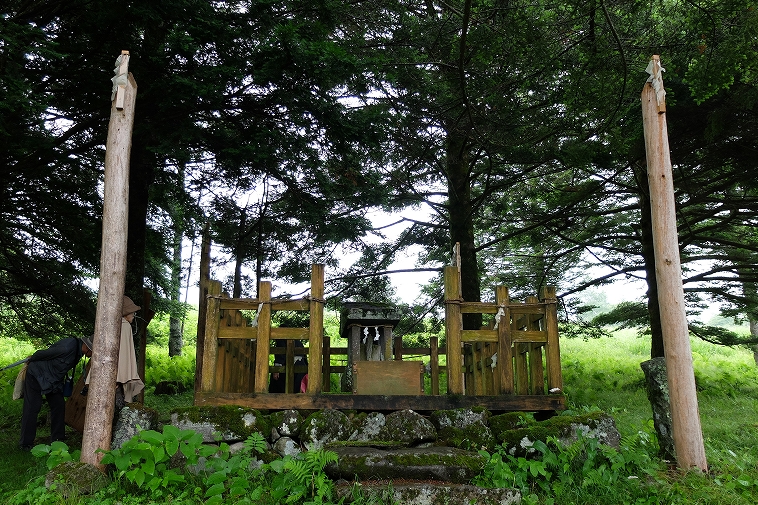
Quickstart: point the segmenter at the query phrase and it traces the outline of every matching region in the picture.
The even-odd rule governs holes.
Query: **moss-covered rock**
[[[46,474],[45,485],[48,489],[55,483],[55,488],[63,497],[68,498],[84,495],[90,495],[105,487],[109,484],[109,480],[107,476],[100,471],[97,467],[86,463],[70,461],[59,464],[52,469]]]
[[[269,419],[256,410],[232,406],[220,406],[218,407],[192,407],[173,410],[171,417],[171,424],[181,429],[190,429],[202,434],[204,442],[213,442],[217,441],[232,442],[246,439],[254,432],[260,433],[266,438],[270,437],[271,425]]]
[[[480,473],[485,461],[478,453],[447,447],[405,448],[390,450],[384,450],[368,448],[341,447],[332,449],[338,454],[338,462],[328,465],[324,470],[333,479],[359,480],[376,479],[398,479],[439,480],[451,483],[469,483],[472,478]]]
[[[613,418],[605,413],[600,411],[576,416],[560,416],[549,419],[545,423],[561,427],[563,431],[559,438],[563,444],[568,445],[577,440],[578,433],[586,437],[596,438],[601,444],[619,449],[620,443],[620,434],[617,429]]]
[[[444,446],[454,447],[467,450],[478,450],[482,449],[490,452],[494,451],[496,444],[496,440],[489,428],[482,423],[475,423],[463,429],[451,426],[440,429],[437,433],[437,445]]]
[[[503,434],[508,431],[524,428],[536,422],[532,414],[525,412],[511,412],[493,416],[488,419],[488,423],[489,427],[497,441],[503,441]]]
[[[141,430],[158,430],[158,419],[159,415],[157,411],[136,403],[131,403],[122,408],[117,415],[116,422],[112,436],[111,445],[111,449],[117,449],[121,447]]]
[[[437,429],[437,445],[455,447],[468,450],[476,450],[483,449],[493,451],[496,441],[488,425],[490,414],[486,409],[480,408],[460,409],[435,411],[430,415],[430,420]]]
[[[309,450],[316,450],[322,448],[327,444],[333,441],[344,440],[348,438],[351,430],[351,425],[349,419],[343,412],[335,410],[328,409],[322,411],[316,412],[308,416],[301,427],[300,433],[301,443]]]
[[[324,447],[330,450],[339,447],[354,447],[358,448],[361,447],[381,449],[393,449],[406,447],[406,444],[401,442],[373,440],[361,441],[347,440],[349,441],[334,441],[329,443]]]
[[[296,441],[289,437],[281,437],[274,443],[273,450],[281,456],[296,456],[302,452],[300,447]]]
[[[338,484],[335,489],[337,497],[347,503],[387,503],[437,505],[466,504],[480,504],[517,505],[521,503],[521,495],[518,490],[503,488],[483,488],[471,485],[459,484],[419,483],[406,484],[400,483],[388,484],[382,481],[371,481],[357,482],[348,484],[345,480],[345,483]]]
[[[529,426],[517,429],[500,432],[500,441],[509,454],[516,456],[527,456],[536,452],[533,448],[535,441],[539,440],[544,442],[550,437],[554,437],[565,445],[569,445],[576,440],[578,435],[595,438],[602,444],[618,448],[620,440],[620,435],[615,426],[615,421],[605,413],[597,412],[578,416],[557,416],[542,422],[530,424]]]
[[[430,420],[437,429],[442,429],[448,427],[463,429],[475,424],[480,425],[486,425],[490,416],[490,412],[483,408],[463,408],[459,409],[434,411],[430,416]]]
[[[578,415],[561,415],[538,421],[532,413],[514,412],[494,416],[484,409],[459,409],[435,412],[428,418],[412,410],[397,411],[386,415],[379,412],[348,412],[329,410],[312,412],[303,420],[303,411],[289,410],[262,415],[256,411],[234,407],[203,407],[178,410],[171,417],[178,428],[199,430],[204,425],[206,441],[215,441],[214,432],[223,433],[226,441],[230,438],[245,439],[256,430],[272,443],[279,441],[276,452],[271,450],[259,459],[270,462],[274,455],[327,448],[338,453],[339,461],[334,467],[334,475],[351,480],[355,478],[402,479],[437,479],[452,482],[465,482],[480,472],[483,462],[477,452],[482,448],[492,453],[500,442],[511,455],[526,456],[536,453],[534,443],[554,438],[568,446],[579,436],[596,438],[602,444],[617,447],[620,439],[613,418],[601,412]]]
[[[412,410],[404,410],[394,412],[386,416],[385,421],[385,425],[381,428],[377,437],[380,440],[392,441],[405,443],[409,446],[414,446],[423,443],[430,443],[436,441],[437,435],[435,428],[429,420]]]
[[[363,442],[379,440],[379,434],[386,424],[386,418],[383,413],[375,412],[364,414],[358,414],[353,419],[354,430],[350,435],[349,440]]]
[[[269,421],[272,427],[272,438],[277,437],[295,437],[299,436],[301,425],[303,421],[303,416],[296,410],[286,410],[275,412],[269,415]]]

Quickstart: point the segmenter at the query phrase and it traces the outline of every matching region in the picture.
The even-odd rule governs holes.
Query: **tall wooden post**
[[[216,374],[219,357],[218,340],[220,313],[220,297],[222,290],[221,282],[212,280],[207,280],[205,286],[208,297],[203,304],[203,322],[204,326],[202,333],[204,337],[202,344],[203,348],[202,357],[202,361],[200,365],[196,365],[196,369],[202,370],[200,374],[202,380],[199,390],[205,392],[218,392],[221,385],[216,383]]]
[[[257,340],[255,380],[254,389],[254,393],[267,393],[269,382],[269,357],[271,353],[270,343],[271,321],[271,303],[270,305],[272,285],[270,281],[259,281],[259,294],[258,299],[260,303],[258,308],[257,319]]]
[[[132,74],[128,72],[129,52],[124,50],[116,62],[111,111],[106,147],[101,261],[92,364],[90,371],[90,383],[82,443],[81,461],[105,469],[100,463],[103,453],[97,453],[98,449],[109,450],[112,436],[112,421],[114,413],[114,390],[116,382],[121,330],[121,311],[125,283],[128,215],[129,172],[131,141],[137,86]]]
[[[312,264],[311,283],[311,294],[310,307],[308,373],[309,378],[307,392],[310,394],[317,394],[322,392],[322,365],[323,357],[322,350],[323,322],[324,318],[323,314],[325,301],[324,280],[324,264]]]
[[[205,328],[207,304],[207,296],[209,292],[211,251],[210,228],[209,223],[206,223],[203,229],[199,273],[199,289],[198,312],[196,349],[196,371],[194,387],[195,392],[200,391],[202,387],[202,365],[204,361],[203,355],[204,351]]]
[[[670,394],[673,436],[678,465],[685,469],[695,467],[707,472],[707,467],[696,392],[694,373],[685,309],[676,220],[672,170],[669,149],[665,111],[665,97],[659,56],[654,54],[648,67],[649,78],[642,91],[642,105],[648,176],[651,200],[655,262],[665,357]]]
[[[495,323],[498,334],[498,362],[497,367],[499,375],[499,380],[500,388],[498,394],[513,394],[514,390],[513,360],[512,347],[510,303],[508,288],[505,286],[496,286],[495,302],[498,306],[498,310]]]
[[[461,337],[462,322],[460,305],[461,297],[459,278],[459,268],[454,266],[446,266],[444,270],[445,305],[445,324],[446,330],[448,394],[464,394],[464,387],[463,378],[461,373],[463,364],[462,360]]]

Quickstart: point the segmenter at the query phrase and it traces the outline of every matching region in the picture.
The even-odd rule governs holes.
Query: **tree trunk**
[[[461,281],[461,291],[463,299],[467,301],[480,301],[480,281],[474,237],[474,229],[472,217],[473,212],[471,194],[470,172],[467,141],[465,136],[456,131],[448,132],[446,159],[448,182],[450,232],[451,248],[459,242],[461,261],[460,267]],[[463,319],[464,329],[480,329],[482,320],[481,314],[464,314]]]
[[[173,237],[172,244],[173,254],[171,268],[171,290],[170,297],[172,304],[169,322],[169,332],[168,353],[170,357],[182,355],[183,342],[183,318],[184,310],[180,309],[181,297],[182,263],[182,242],[184,235],[184,219],[183,208],[178,199],[178,194],[177,199],[172,206]],[[178,180],[184,190],[185,167],[183,163],[178,164]]]
[[[259,297],[260,283],[262,279],[263,264],[264,258],[264,252],[263,248],[264,240],[263,236],[264,230],[264,220],[265,216],[263,210],[258,217],[257,228],[257,235],[256,239],[257,243],[256,252],[256,264],[255,269],[256,273],[255,282],[255,294],[256,298]]]
[[[470,19],[471,1],[465,0],[459,38],[451,39],[439,46],[436,56],[442,61],[448,62],[440,68],[440,78],[449,94],[448,99],[452,105],[443,112],[442,123],[446,134],[445,155],[445,166],[447,181],[448,205],[451,251],[457,242],[460,246],[460,283],[461,295],[465,301],[481,301],[481,289],[474,234],[473,216],[474,212],[471,191],[471,167],[470,146],[472,126],[466,103],[465,74],[468,24]],[[482,322],[482,314],[463,314],[463,329],[480,329]],[[432,9],[428,15],[437,16],[436,12]]]
[[[158,142],[155,126],[162,118],[156,116],[157,106],[156,101],[165,99],[165,95],[158,93],[148,93],[140,103],[140,107],[135,110],[135,126],[133,138],[132,161],[130,169],[129,218],[129,230],[127,252],[127,268],[125,294],[135,301],[142,300],[145,281],[146,234],[149,199],[149,189],[154,182],[156,172],[162,162],[155,153],[155,148]],[[145,54],[157,55],[162,53],[165,46],[168,26],[162,23],[155,23],[144,31],[141,51]],[[158,89],[164,70],[161,62],[148,59],[140,59],[141,79],[150,83],[150,89]],[[143,320],[136,319],[136,329],[135,348],[138,370],[144,366],[145,342],[139,340],[139,336],[145,334]]]
[[[663,340],[656,275],[650,200],[646,169],[641,171],[640,167],[635,167],[635,174],[639,190],[640,212],[640,238],[643,261],[645,266],[647,290],[647,303],[650,320],[651,334],[651,358],[664,357]]]
[[[153,181],[155,161],[154,156],[148,153],[144,139],[135,138],[129,180],[129,227],[128,234],[126,276],[124,294],[139,304],[143,297],[144,282],[147,216],[149,199],[148,190]],[[145,343],[141,341],[140,335],[144,334],[144,323],[142,319],[137,318],[134,323],[137,327],[134,344],[138,369],[142,367],[144,360]]]
[[[203,230],[200,256],[199,275],[199,285],[198,316],[196,340],[196,361],[195,388],[195,392],[200,391],[202,383],[202,365],[204,357],[205,327],[206,322],[207,296],[209,292],[211,252],[211,247],[210,224],[206,223]]]
[[[672,426],[670,404],[670,393],[668,385],[665,357],[657,357],[641,363],[641,367],[645,375],[647,396],[652,408],[654,427],[658,436],[659,454],[664,460],[672,461],[676,459],[675,446],[672,431]]]
[[[169,322],[169,337],[168,352],[170,357],[182,355],[183,339],[182,331],[183,329],[182,320],[172,315]]]
[[[245,260],[243,240],[246,240],[246,219],[247,215],[245,209],[240,209],[240,215],[238,228],[237,241],[235,249],[235,265],[233,281],[233,291],[232,298],[241,298],[242,288],[241,284],[242,280],[242,267]]]
[[[182,354],[183,338],[182,332],[183,328],[182,320],[178,316],[180,300],[182,267],[181,262],[181,256],[182,250],[181,246],[183,235],[181,223],[181,219],[177,220],[175,215],[174,224],[173,251],[171,281],[171,291],[172,309],[169,322],[169,335],[168,350],[169,356],[179,356]],[[175,210],[175,214],[179,212]]]

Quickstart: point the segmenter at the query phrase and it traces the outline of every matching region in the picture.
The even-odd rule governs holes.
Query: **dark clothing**
[[[28,360],[27,374],[33,374],[40,385],[41,393],[46,395],[50,392],[62,391],[64,375],[76,365],[83,355],[82,350],[82,341],[77,338],[66,338],[57,342],[47,349],[36,351]]]
[[[279,373],[279,379],[271,378],[269,385],[269,393],[286,393],[286,377],[285,373]],[[302,372],[294,373],[294,378],[291,393],[299,393],[302,381],[306,374]],[[307,366],[308,362],[306,356],[296,354],[294,358],[294,366]],[[276,354],[274,360],[274,366],[285,366],[286,354]],[[286,348],[287,340],[278,338],[275,342],[275,347],[280,348]],[[295,348],[302,348],[304,347],[301,341],[295,339],[294,344]]]
[[[26,448],[31,448],[34,444],[36,436],[38,416],[42,406],[43,400],[40,385],[35,377],[27,373],[24,384],[24,400],[21,427],[21,433],[19,445]],[[45,397],[49,405],[51,417],[51,442],[65,439],[65,400],[62,391],[46,393]]]
[[[36,435],[37,418],[42,406],[42,398],[44,394],[50,408],[51,416],[51,441],[63,440],[65,436],[65,400],[63,394],[63,386],[64,378],[69,370],[75,367],[83,355],[82,350],[82,340],[75,338],[65,338],[47,349],[37,351],[29,358],[23,392],[24,403],[22,416],[20,446],[29,447],[33,446]]]

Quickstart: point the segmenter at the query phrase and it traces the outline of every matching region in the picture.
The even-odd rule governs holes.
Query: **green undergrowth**
[[[550,503],[575,503],[585,497],[592,496],[596,503],[612,503],[621,496],[625,496],[625,503],[661,503],[660,499],[668,499],[666,489],[658,485],[657,477],[664,465],[654,457],[656,446],[650,433],[640,432],[635,437],[623,439],[619,450],[598,444],[596,439],[579,436],[577,441],[567,446],[560,443],[554,438],[548,438],[547,442],[537,441],[533,447],[534,453],[528,457],[515,457],[502,450],[491,454],[481,451],[487,462],[481,474],[476,478],[475,483],[487,487],[509,487],[519,489],[522,495],[522,504]]]
[[[297,457],[287,456],[264,463],[255,457],[266,450],[266,442],[260,434],[255,433],[245,441],[243,449],[233,453],[225,442],[216,446],[203,444],[202,435],[190,430],[183,430],[167,425],[162,431],[144,430],[128,441],[119,449],[105,452],[101,461],[111,472],[112,480],[90,495],[62,497],[58,489],[71,489],[63,476],[49,489],[45,488],[43,476],[33,479],[29,485],[9,499],[8,505],[36,504],[41,505],[70,502],[105,505],[146,504],[164,503],[217,505],[232,502],[240,505],[294,503],[321,504],[333,503],[334,484],[324,473],[325,465],[338,459],[335,453],[322,450],[305,452]],[[66,445],[58,441],[51,446],[39,445],[32,450],[33,455],[46,461],[47,468],[55,470],[59,464],[78,458],[76,453],[69,454]]]
[[[621,492],[605,500],[595,493],[573,498],[569,503],[646,503],[749,504],[758,503],[758,421],[755,415],[758,410],[758,371],[751,351],[743,347],[728,347],[718,346],[693,338],[691,344],[701,424],[709,471],[706,475],[696,471],[683,473],[668,466],[655,474],[656,501],[649,502],[639,497],[629,502],[630,492]],[[644,432],[653,434],[651,408],[646,396],[644,378],[640,363],[650,358],[649,337],[639,337],[632,330],[616,332],[613,337],[588,340],[574,339],[561,341],[561,355],[564,383],[570,411],[599,409],[612,415],[622,436],[629,441]]]
[[[566,448],[553,440],[537,444],[529,457],[516,458],[499,449],[483,455],[487,462],[475,482],[483,486],[506,486],[519,488],[525,504],[746,504],[758,504],[758,370],[748,349],[718,347],[693,339],[692,347],[701,422],[709,472],[683,471],[659,458],[640,362],[649,359],[649,341],[630,332],[618,332],[613,338],[561,340],[562,368],[569,415],[602,411],[612,415],[622,436],[621,448],[611,450],[585,438]],[[96,504],[140,505],[153,503],[192,504],[220,502],[257,503],[340,503],[320,466],[330,456],[326,453],[302,458],[265,458],[266,463],[257,469],[250,465],[257,451],[255,440],[249,441],[244,453],[233,455],[224,444],[212,449],[202,448],[192,433],[157,431],[143,432],[119,452],[111,452],[110,483],[96,495],[64,497],[41,484],[50,464],[76,457],[77,446],[42,445],[35,450],[39,457],[16,449],[21,403],[10,400],[14,373],[0,373],[0,450],[3,454],[0,469],[0,503],[89,505]],[[192,392],[159,396],[151,393],[159,380],[193,383],[194,350],[187,349],[181,357],[169,358],[159,346],[149,344],[146,404],[167,420],[172,409],[192,405]],[[0,366],[29,354],[30,346],[0,339]],[[194,472],[180,473],[171,461],[181,454],[194,465]],[[389,503],[363,497],[356,491],[357,503]],[[49,427],[43,423],[38,431],[41,439],[49,435]],[[191,459],[205,457],[202,468]]]

